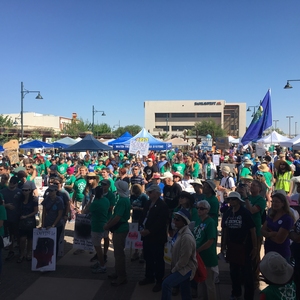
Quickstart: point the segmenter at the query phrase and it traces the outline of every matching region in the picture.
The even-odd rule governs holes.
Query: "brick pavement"
[[[65,240],[65,256],[57,261],[57,270],[54,272],[32,272],[30,262],[25,261],[19,265],[16,261],[17,257],[9,262],[4,261],[3,268],[2,284],[0,286],[0,300],[12,300],[17,299],[21,300],[34,299],[52,300],[54,295],[55,300],[65,299],[64,300],[72,299],[91,300],[97,299],[108,300],[137,300],[141,299],[145,300],[152,299],[150,300],[160,299],[160,293],[153,293],[150,286],[141,287],[136,283],[144,277],[144,264],[141,264],[137,261],[131,263],[129,250],[126,251],[127,260],[128,280],[128,284],[118,287],[112,287],[109,280],[107,278],[107,274],[91,274],[89,258],[93,255],[86,253],[75,256],[72,249],[72,235],[74,224],[67,224]],[[220,271],[220,284],[217,284],[218,299],[229,299],[231,287],[228,266],[225,262],[220,261],[219,265]],[[108,263],[107,265],[108,273],[113,272],[113,253],[111,247],[108,254]],[[7,256],[7,251],[3,251],[3,257]],[[180,299],[179,295],[173,299]]]

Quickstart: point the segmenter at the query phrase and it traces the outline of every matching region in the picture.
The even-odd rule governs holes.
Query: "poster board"
[[[131,140],[133,141],[130,141],[129,153],[133,154],[137,154],[138,153],[143,156],[147,156],[149,152],[149,143],[145,141],[135,140]]]
[[[5,157],[6,155],[9,159],[11,164],[14,164],[19,163],[19,144],[18,140],[10,140],[10,141],[4,144],[3,147],[5,149],[4,154]]]
[[[31,271],[42,271],[40,272],[48,271],[56,271],[56,240],[57,228],[51,228],[47,230],[44,228],[39,229],[35,228],[33,230],[33,245],[32,258]]]
[[[90,251],[94,251],[94,249],[91,236],[91,223],[90,216],[87,214],[76,214],[75,222],[74,235],[73,244],[73,248],[78,249]]]
[[[214,140],[216,144],[216,148],[218,149],[222,149],[222,150],[230,148],[230,145],[228,137],[217,137],[219,138],[215,138]]]
[[[218,166],[220,165],[220,155],[213,155],[213,159],[212,160],[215,165]]]
[[[200,145],[201,150],[206,151],[211,151],[212,149],[212,139],[202,139],[201,146]]]
[[[138,229],[138,223],[129,223],[129,230],[128,234],[126,238],[125,248],[128,249],[143,249],[143,242],[142,242],[140,233]]]

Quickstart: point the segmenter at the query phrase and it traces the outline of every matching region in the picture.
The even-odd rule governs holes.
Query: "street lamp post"
[[[293,116],[287,116],[285,117],[289,119],[289,136],[291,139],[291,118],[293,118]]]
[[[295,138],[297,135],[297,122],[295,122]]]
[[[94,105],[92,107],[92,134],[94,130],[94,117],[97,112],[102,112],[102,116],[106,116],[105,112],[103,111],[101,111],[95,110]]]
[[[259,108],[259,106],[248,106],[248,107],[247,111],[250,112],[252,107],[254,110],[254,111],[251,117],[254,117],[256,112],[256,108]]]
[[[277,127],[277,122],[279,122],[279,120],[273,120],[274,124],[275,122],[275,126],[274,130],[276,131]]]
[[[284,87],[284,89],[289,89],[293,88],[290,84],[289,82],[292,81],[300,81],[300,79],[296,79],[292,80],[287,80],[287,83]]]
[[[21,84],[21,114],[20,112],[21,118],[21,144],[23,144],[24,134],[24,128],[23,111],[23,103],[25,95],[29,93],[38,93],[38,94],[35,99],[36,99],[40,100],[44,98],[40,95],[40,91],[31,91],[24,89],[24,86],[22,81]]]

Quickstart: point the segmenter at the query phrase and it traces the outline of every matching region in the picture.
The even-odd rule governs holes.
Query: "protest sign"
[[[6,156],[9,158],[11,166],[12,165],[18,163],[19,163],[19,151],[18,153],[19,145],[18,140],[10,140],[10,141],[4,144],[3,147],[5,149],[4,154]]]
[[[130,141],[129,153],[133,154],[137,154],[138,153],[143,156],[147,156],[149,152],[149,143],[148,141],[137,139],[139,140],[134,140]]]
[[[33,243],[32,260],[31,271],[56,271],[56,240],[57,228],[51,228],[47,230],[44,228],[40,229],[34,228],[33,231]]]
[[[74,237],[73,244],[73,248],[78,249],[80,249],[90,251],[94,251],[94,249],[91,236],[91,224],[90,215],[86,214],[77,214],[76,217],[75,222]]]
[[[220,155],[213,155],[213,163],[217,166],[221,165],[220,164]]]
[[[223,149],[221,150],[228,149],[230,148],[229,140],[228,137],[218,137],[214,139],[214,140],[216,144],[216,148],[219,149]]]
[[[142,244],[141,237],[140,233],[138,229],[138,223],[129,223],[129,230],[128,234],[126,238],[126,248],[129,249],[141,249],[143,248]]]

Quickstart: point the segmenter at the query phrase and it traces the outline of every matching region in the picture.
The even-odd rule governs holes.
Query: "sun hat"
[[[211,180],[207,180],[203,182],[206,183],[210,186],[210,187],[215,194],[216,192],[215,191],[216,187],[215,183]]]
[[[74,167],[68,167],[67,169],[67,173],[68,175],[72,175],[74,172]]]
[[[146,190],[146,192],[150,192],[155,191],[159,193],[161,193],[161,191],[160,187],[156,184],[151,184]]]
[[[280,169],[280,165],[281,163],[285,163],[286,167],[287,170],[290,171],[291,171],[291,168],[289,164],[284,160],[278,159],[274,164],[275,168],[278,170]]]
[[[115,182],[115,186],[117,189],[117,193],[120,195],[118,196],[124,197],[128,197],[129,195],[129,186],[127,182],[122,180],[118,180]]]
[[[183,176],[182,175],[180,172],[175,172],[171,173],[173,174],[173,179],[174,177],[175,176],[180,177],[182,179]]]
[[[269,172],[269,168],[266,163],[262,163],[262,164],[258,166],[258,169],[263,172]]]
[[[242,202],[246,202],[241,198],[241,195],[237,192],[230,192],[227,198],[225,199],[229,199],[228,200],[233,198],[237,198],[238,199]]]
[[[188,199],[190,203],[194,204],[195,200],[192,194],[186,191],[182,191],[179,195],[179,198],[186,198]]]
[[[152,177],[154,179],[160,179],[161,177],[159,173],[154,173]]]
[[[294,271],[293,267],[289,264],[287,262],[279,253],[272,251],[266,254],[261,261],[259,266],[260,270],[263,275],[269,282],[280,285],[287,284],[285,283],[289,282],[293,275]]]
[[[86,175],[87,179],[89,177],[95,177],[98,182],[99,182],[100,178],[95,172],[90,172]]]
[[[201,180],[202,179],[197,178],[195,179],[193,179],[195,180],[189,183],[192,185],[193,185],[197,184],[203,186],[203,184]]]
[[[167,171],[168,172],[163,173],[163,176],[161,176],[161,179],[172,178],[173,180],[173,174],[172,173]]]
[[[226,173],[230,173],[230,171],[231,171],[229,166],[223,166],[221,169],[222,172]]]
[[[181,216],[186,222],[188,226],[189,223],[190,225],[190,218],[191,218],[190,214],[188,210],[181,208],[183,209],[181,209],[173,214]]]
[[[245,160],[244,161],[244,165],[253,165],[253,162],[249,159]]]
[[[242,177],[241,176],[241,180],[251,180],[252,182],[253,178],[251,175],[247,174],[246,176]]]

